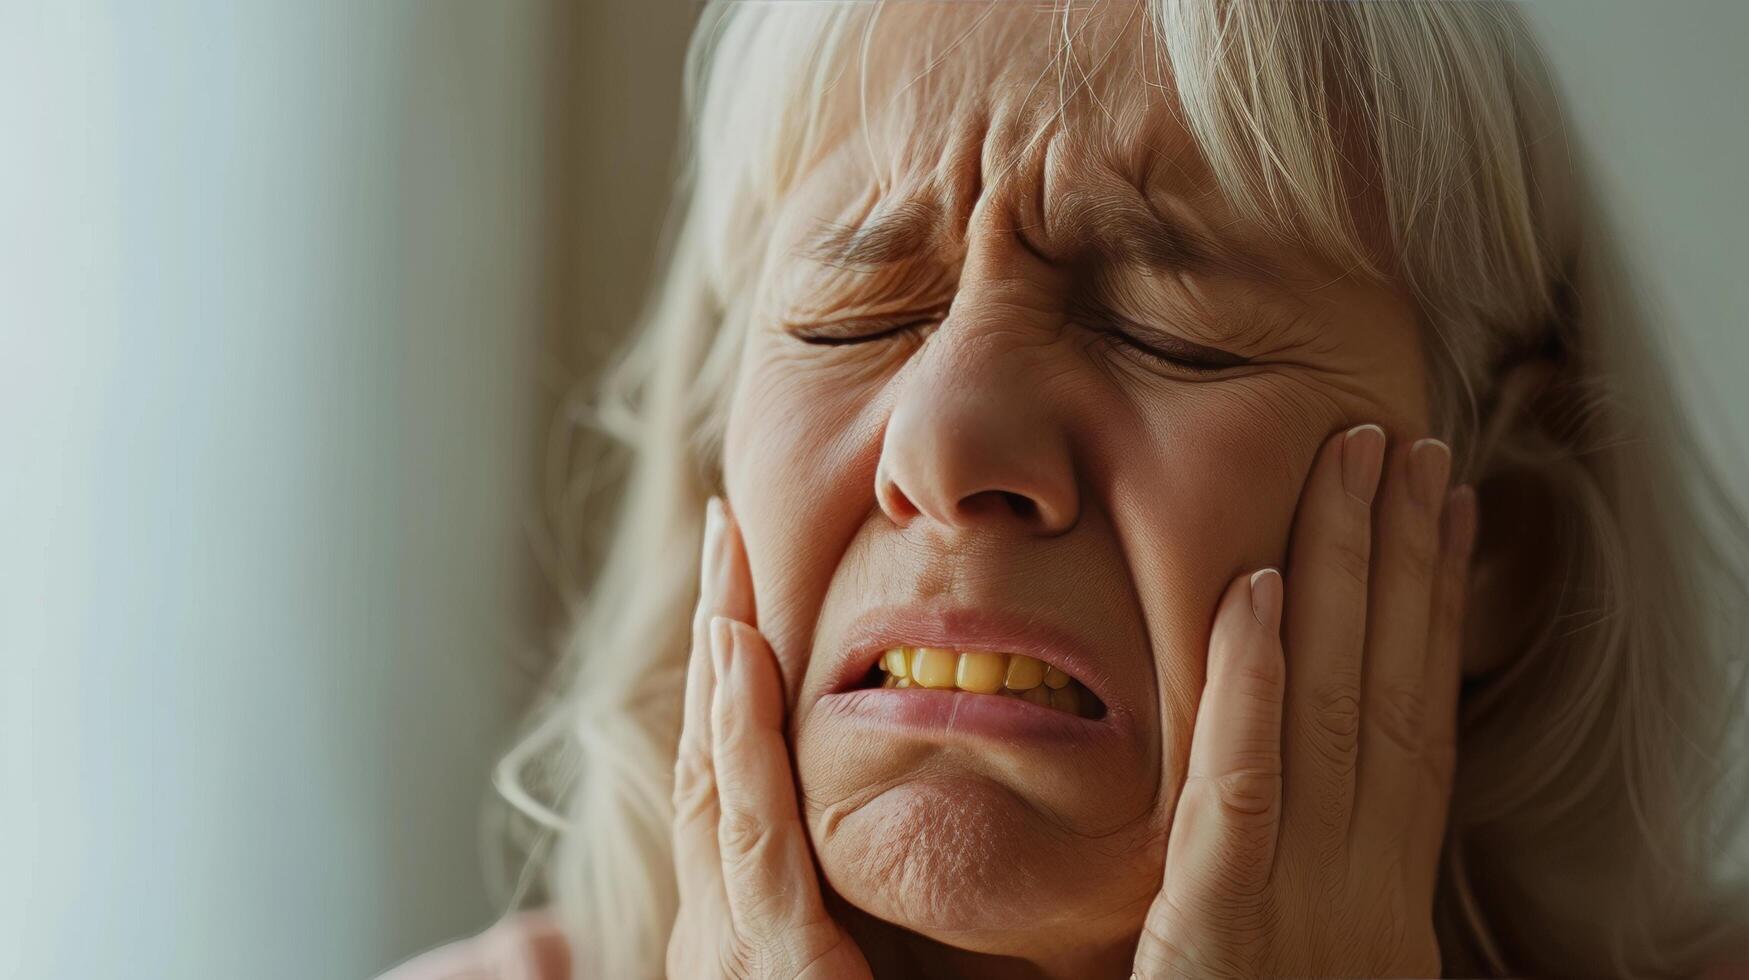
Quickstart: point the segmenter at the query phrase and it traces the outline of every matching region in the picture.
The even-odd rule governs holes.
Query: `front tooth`
[[[911,659],[911,676],[918,685],[927,688],[951,688],[956,686],[957,657],[953,651],[939,648],[917,647]]]
[[[1053,689],[1063,689],[1071,679],[1068,675],[1058,670],[1053,666],[1047,668],[1044,678],[1044,684]]]
[[[1022,691],[1036,687],[1043,681],[1045,674],[1045,665],[1035,658],[1015,653],[1010,659],[1004,683],[1009,690]]]
[[[994,694],[1002,688],[1007,666],[1007,654],[979,651],[959,654],[956,679],[959,689],[985,694]]]
[[[901,678],[909,675],[907,659],[907,648],[901,647],[887,651],[883,658],[884,669],[892,676]]]

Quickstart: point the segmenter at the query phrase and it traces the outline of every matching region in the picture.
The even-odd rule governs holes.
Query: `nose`
[[[970,343],[946,335],[951,328],[944,322],[931,340],[944,344],[933,351],[925,344],[898,394],[888,421],[876,473],[876,498],[886,515],[902,528],[922,519],[958,530],[993,521],[1017,521],[1033,534],[1055,536],[1073,527],[1079,517],[1079,493],[1069,435],[1045,392],[1047,371],[1040,361],[1055,354],[1036,345],[1002,348],[995,343]]]

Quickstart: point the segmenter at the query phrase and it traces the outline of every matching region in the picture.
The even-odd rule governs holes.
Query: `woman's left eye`
[[[1182,357],[1163,352],[1120,331],[1112,331],[1111,335],[1121,343],[1150,359],[1176,369],[1188,371],[1202,375],[1213,375],[1235,365],[1206,362]]]

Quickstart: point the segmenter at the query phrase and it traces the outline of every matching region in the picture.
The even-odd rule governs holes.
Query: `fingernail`
[[[713,666],[718,683],[722,684],[726,682],[729,651],[732,644],[730,617],[715,614],[710,621],[710,641]]]
[[[707,501],[700,570],[700,581],[707,587],[715,588],[722,547],[724,518],[721,499],[713,494]]]
[[[1446,514],[1446,534],[1441,546],[1461,558],[1467,558],[1473,548],[1476,528],[1476,498],[1473,486],[1464,484],[1452,490],[1447,499]]]
[[[1341,458],[1343,482],[1346,492],[1370,506],[1375,494],[1382,467],[1386,438],[1381,426],[1369,423],[1353,427],[1345,434],[1341,449]]]
[[[1441,501],[1449,475],[1451,459],[1450,448],[1442,441],[1435,438],[1424,438],[1416,441],[1410,448],[1410,479],[1413,495],[1418,502],[1426,506],[1433,506]]]
[[[1254,616],[1260,625],[1273,632],[1278,629],[1282,604],[1282,580],[1279,572],[1274,567],[1267,567],[1254,573],[1249,579],[1251,599]]]

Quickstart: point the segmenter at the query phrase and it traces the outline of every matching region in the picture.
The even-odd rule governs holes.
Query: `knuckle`
[[[1431,582],[1437,567],[1438,559],[1437,544],[1431,533],[1426,531],[1422,533],[1410,534],[1403,551],[1403,559],[1408,573],[1418,581]]]
[[[753,958],[742,943],[733,939],[720,944],[717,955],[718,975],[729,980],[750,980],[754,977]]]
[[[1311,710],[1312,722],[1328,748],[1338,761],[1351,758],[1357,747],[1360,709],[1356,683],[1348,679],[1327,679],[1317,685],[1311,695]]]
[[[1138,946],[1137,967],[1141,976],[1148,978],[1233,978],[1258,976],[1258,963],[1254,961],[1278,922],[1270,901],[1241,900],[1231,889],[1198,890],[1191,895],[1176,897],[1164,895],[1152,905],[1143,925],[1143,942]]]
[[[1419,753],[1423,734],[1424,704],[1422,694],[1418,687],[1406,685],[1394,685],[1381,692],[1376,704],[1370,706],[1370,721],[1382,737],[1399,750],[1412,753]]]
[[[739,808],[724,808],[719,817],[718,828],[719,845],[725,859],[737,864],[756,857],[769,849],[776,830],[770,822],[755,812]]]
[[[1174,978],[1237,976],[1236,972],[1222,972],[1224,957],[1218,955],[1206,940],[1199,942],[1194,930],[1184,928],[1185,916],[1166,902],[1156,902],[1144,922],[1143,935],[1135,965],[1137,974],[1147,980],[1166,980]]]
[[[1271,704],[1281,702],[1286,680],[1285,658],[1278,656],[1249,655],[1242,658],[1233,668],[1235,680],[1247,696]]]
[[[1281,782],[1280,767],[1270,768],[1240,769],[1213,777],[1211,787],[1215,801],[1224,815],[1245,822],[1272,815],[1276,810],[1281,794]]]
[[[1206,973],[1191,952],[1174,937],[1156,930],[1152,923],[1154,917],[1150,916],[1149,923],[1144,930],[1143,948],[1140,952],[1135,963],[1135,975],[1144,980],[1169,980],[1176,978],[1200,976]]]
[[[703,781],[677,787],[673,797],[674,815],[675,822],[682,826],[687,826],[702,818],[708,812],[716,796],[714,786],[707,781]]]
[[[712,771],[712,766],[708,757],[694,745],[683,744],[677,755],[674,773],[674,788],[675,798],[679,799],[684,795],[695,791],[701,786],[709,782]]]
[[[1370,572],[1370,551],[1369,538],[1364,522],[1358,530],[1337,535],[1331,549],[1331,560],[1337,572],[1352,585],[1364,591],[1368,585]]]

